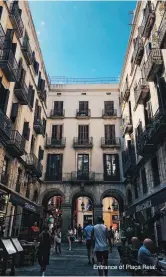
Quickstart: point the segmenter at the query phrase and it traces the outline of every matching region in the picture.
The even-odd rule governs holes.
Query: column
[[[96,204],[98,205],[94,205],[94,213],[93,224],[96,224],[97,222],[97,220],[99,216],[103,217],[103,205],[101,204]]]
[[[67,240],[68,226],[70,226],[72,223],[72,205],[68,203],[64,203],[62,206],[62,236],[63,240]]]

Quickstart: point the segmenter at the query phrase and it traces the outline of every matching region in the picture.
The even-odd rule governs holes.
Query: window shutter
[[[48,175],[49,177],[51,170],[51,154],[48,154],[47,157],[47,166],[46,175]]]
[[[38,114],[38,100],[36,98],[35,108],[35,112],[34,117],[37,118]]]
[[[40,89],[41,83],[41,72],[39,72],[38,83],[38,89]]]
[[[8,89],[4,89],[4,97],[5,95],[4,103],[2,103],[4,106],[3,110],[5,114],[6,112],[8,103],[9,95],[10,91]],[[0,101],[0,106],[1,104],[1,99]],[[1,93],[0,92],[0,94],[1,94]],[[0,98],[1,98],[1,97],[0,96]]]
[[[34,102],[34,99],[35,91],[32,86],[29,86],[29,88],[28,95],[30,104],[33,109]]]
[[[25,82],[26,71],[22,68],[21,70],[20,81],[22,84]]]
[[[10,119],[11,117],[12,122],[15,122],[18,112],[18,110],[19,104],[17,103],[13,103],[11,113]]]
[[[43,151],[40,145],[39,148],[39,152],[38,156],[39,160],[43,160],[44,153],[44,149]]]
[[[25,139],[29,141],[30,130],[29,126],[29,122],[24,122],[23,134],[22,134]]]
[[[115,158],[116,170],[116,174],[117,180],[120,180],[120,172],[119,159],[119,155],[117,154],[115,154]]]
[[[16,52],[17,44],[16,43],[12,43],[12,52],[14,56]]]
[[[39,70],[39,64],[36,60],[34,63],[34,65],[35,73],[38,74]]]
[[[3,8],[4,7],[0,6],[0,19],[1,19]]]
[[[104,175],[107,175],[106,160],[106,154],[103,154],[103,161],[104,171]]]
[[[60,174],[62,174],[62,170],[63,162],[63,154],[60,154],[60,169],[59,170]]]
[[[41,79],[41,91],[44,91],[45,87],[45,80]]]
[[[44,135],[46,132],[46,121],[44,117],[43,119],[43,123]]]
[[[40,119],[41,119],[41,108],[42,107],[38,106],[38,114],[37,118]]]
[[[11,49],[12,47],[12,43],[14,34],[14,30],[12,29],[7,29],[5,39],[4,48],[7,49]]]

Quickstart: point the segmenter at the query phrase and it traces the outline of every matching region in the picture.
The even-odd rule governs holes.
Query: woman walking
[[[38,257],[38,261],[41,268],[41,275],[44,276],[46,269],[47,265],[49,265],[49,261],[51,245],[51,234],[49,232],[49,228],[46,226],[45,226],[42,233],[39,235],[39,239],[40,245],[39,243]]]
[[[68,228],[68,236],[67,234],[68,238],[69,246],[69,250],[72,250],[72,243],[74,235],[73,229],[72,229],[70,225]]]
[[[55,233],[54,240],[55,250],[56,254],[58,254],[58,250],[60,255],[61,253],[61,232],[60,227]]]

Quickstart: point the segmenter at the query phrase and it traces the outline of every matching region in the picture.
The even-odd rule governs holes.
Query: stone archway
[[[63,191],[59,189],[55,188],[49,188],[51,189],[46,189],[40,196],[39,200],[39,204],[45,206],[48,202],[49,199],[54,196],[62,196],[65,200],[65,195]]]
[[[124,211],[125,201],[125,195],[120,191],[116,189],[109,189],[105,191],[104,191],[100,198],[100,202],[102,203],[103,199],[107,197],[112,197],[116,199],[118,201],[119,205],[119,211],[121,215]]]
[[[91,191],[86,188],[87,189],[80,189],[74,190],[71,194],[69,199],[69,203],[72,204],[75,199],[81,196],[84,196],[90,198],[93,203],[96,204],[96,199],[92,191]]]

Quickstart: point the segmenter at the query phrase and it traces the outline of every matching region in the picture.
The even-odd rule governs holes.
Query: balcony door
[[[105,144],[114,144],[115,140],[115,125],[105,125]]]
[[[89,125],[79,125],[78,128],[78,140],[79,144],[88,144],[89,140]]]
[[[118,181],[120,180],[120,176],[119,161],[119,155],[117,154],[105,154],[103,155],[104,165],[104,180],[107,181]]]
[[[52,143],[60,143],[62,138],[62,125],[53,125],[52,128],[52,138],[51,139]]]
[[[77,159],[78,157],[77,162],[77,178],[81,180],[85,180],[89,179],[89,155],[87,154],[78,154]]]
[[[84,115],[88,116],[88,101],[80,101],[79,104],[79,112],[80,114],[84,114]]]
[[[62,169],[63,155],[61,154],[48,154],[47,160],[47,164],[46,179],[52,181],[58,181],[62,179]]]
[[[55,115],[59,115],[59,116],[63,115],[63,101],[55,101],[54,104],[54,113]]]
[[[106,101],[105,100],[104,105],[105,114],[111,116],[114,114],[114,101]]]

